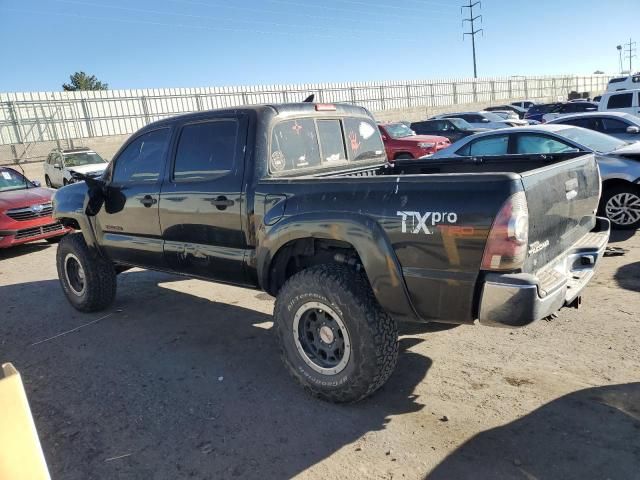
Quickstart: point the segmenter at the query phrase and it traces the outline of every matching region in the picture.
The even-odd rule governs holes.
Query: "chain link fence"
[[[382,82],[202,88],[97,91],[83,92],[44,92],[0,94],[0,164],[43,159],[54,146],[65,148],[86,144],[89,139],[99,139],[107,146],[109,138],[119,144],[129,135],[150,122],[182,113],[252,104],[297,102],[314,93],[316,101],[331,103],[344,102],[363,106],[373,112],[400,111],[418,111],[425,115],[431,110],[464,105],[499,103],[516,100],[548,101],[566,97],[570,91],[598,93],[605,90],[609,76],[585,76],[515,77],[475,79],[448,79],[428,81]]]

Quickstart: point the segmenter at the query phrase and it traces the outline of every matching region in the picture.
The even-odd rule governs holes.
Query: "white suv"
[[[634,74],[634,75],[623,77],[612,78],[609,82],[607,87],[607,91],[620,91],[640,88],[640,74]]]
[[[607,92],[603,94],[598,106],[598,111],[613,111],[627,113],[638,116],[640,116],[640,89],[633,90],[629,90],[612,92]]]
[[[48,187],[60,187],[76,181],[73,177],[74,172],[87,175],[94,177],[100,177],[109,163],[92,150],[87,148],[79,148],[70,150],[54,149],[48,156],[44,164],[44,170],[45,182]]]

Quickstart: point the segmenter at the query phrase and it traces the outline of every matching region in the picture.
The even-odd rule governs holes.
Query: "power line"
[[[464,12],[464,9],[469,8],[469,18],[463,18],[463,27],[465,22],[470,22],[470,32],[463,32],[463,39],[466,35],[470,35],[472,40],[473,60],[474,78],[477,78],[476,51],[475,42],[475,38],[476,34],[483,32],[483,28],[475,30],[475,23],[478,19],[482,24],[482,15],[474,16],[473,12],[473,8],[478,5],[482,6],[481,1],[477,1],[472,4],[472,0],[468,0],[470,4],[461,6],[461,12]]]
[[[633,75],[632,64],[632,59],[637,57],[636,52],[637,52],[636,45],[637,43],[635,42],[630,38],[628,43],[623,44],[626,48],[625,49],[625,59],[629,59],[629,75]]]

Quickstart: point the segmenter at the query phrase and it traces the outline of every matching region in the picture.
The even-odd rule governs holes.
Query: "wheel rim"
[[[64,263],[64,271],[68,286],[73,294],[77,296],[82,296],[86,289],[86,279],[84,270],[78,258],[74,254],[70,253],[66,255]]]
[[[607,217],[614,223],[620,225],[631,225],[639,221],[640,221],[640,197],[633,193],[624,192],[614,195],[608,200],[605,208]]]
[[[301,306],[295,314],[293,324],[293,334],[296,347],[304,362],[315,371],[325,375],[334,375],[341,372],[347,366],[351,351],[351,341],[345,325],[339,315],[331,308],[321,303],[315,302],[308,302]]]

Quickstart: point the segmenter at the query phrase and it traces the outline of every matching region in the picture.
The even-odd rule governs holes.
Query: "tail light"
[[[512,270],[521,268],[526,257],[528,244],[529,222],[527,202],[524,192],[516,192],[504,203],[494,221],[488,237],[482,261],[482,269],[489,270]]]

